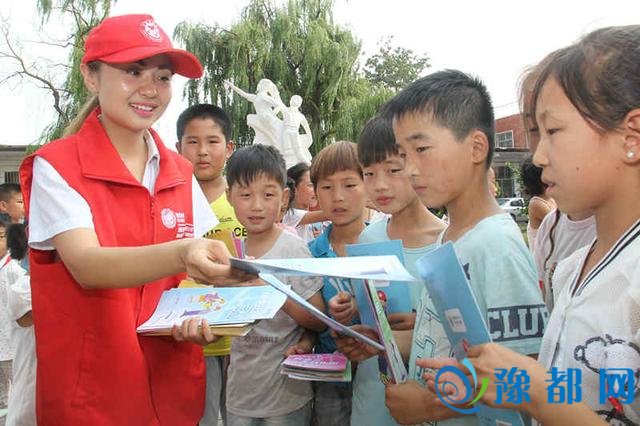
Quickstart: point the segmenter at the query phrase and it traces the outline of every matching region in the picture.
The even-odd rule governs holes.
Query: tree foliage
[[[61,63],[46,57],[30,58],[30,51],[23,47],[22,43],[14,37],[10,19],[3,17],[0,27],[3,42],[0,47],[0,60],[12,65],[5,68],[0,84],[8,84],[14,80],[19,82],[30,81],[50,94],[56,117],[40,136],[38,144],[60,137],[63,131],[88,96],[79,68],[83,52],[84,39],[90,30],[109,14],[113,0],[37,0],[37,9],[41,19],[39,40],[27,43],[45,46],[49,52],[59,48],[68,55],[68,61]],[[65,27],[70,30],[61,37],[53,38],[48,34],[47,27],[50,20],[55,20],[55,28]]]
[[[428,58],[415,55],[411,50],[391,47],[391,38],[387,40],[378,53],[368,60],[364,73],[360,69],[361,43],[350,31],[333,23],[333,0],[290,0],[277,6],[270,0],[250,0],[237,22],[227,28],[199,23],[182,22],[175,29],[174,37],[201,60],[205,68],[205,75],[201,80],[190,80],[184,91],[190,104],[202,101],[214,102],[227,110],[234,121],[235,139],[239,144],[250,143],[254,136],[246,123],[246,116],[253,112],[249,102],[224,90],[223,81],[228,80],[249,92],[255,92],[259,79],[268,78],[277,83],[282,100],[287,104],[292,94],[300,95],[304,99],[301,110],[308,120],[314,137],[314,152],[333,140],[344,139],[356,140],[364,124],[395,91],[417,77],[428,64]],[[41,142],[58,138],[85,101],[88,95],[79,70],[84,40],[90,29],[107,16],[116,0],[36,0],[44,31],[51,20],[62,22],[69,28],[68,35],[60,45],[71,46],[68,63],[59,65],[68,69],[63,79],[52,79],[47,75],[24,67],[22,75],[35,80],[52,93],[58,117],[41,135]],[[18,64],[21,55],[15,55]]]
[[[419,56],[410,49],[396,46],[392,48],[392,41],[393,37],[389,37],[381,44],[379,52],[367,59],[364,70],[365,77],[374,84],[379,84],[396,92],[420,76],[424,69],[430,66],[428,56]]]
[[[242,12],[241,19],[227,30],[218,27],[183,22],[176,28],[175,37],[199,57],[206,69],[205,78],[190,82],[187,92],[190,103],[205,100],[220,104],[234,118],[235,138],[241,144],[251,142],[252,134],[243,118],[251,111],[251,104],[224,91],[223,81],[228,80],[248,91],[254,91],[260,78],[268,78],[277,84],[283,101],[288,103],[290,96],[298,93],[304,100],[301,110],[308,120],[314,137],[313,150],[318,150],[333,139],[355,138],[365,118],[371,117],[384,100],[383,91],[373,87],[358,73],[358,60],[362,44],[349,31],[333,23],[332,0],[291,0],[280,8],[267,1],[253,0]]]
[[[42,19],[43,26],[49,21],[54,13],[57,19],[71,23],[68,39],[71,49],[69,53],[68,72],[62,86],[60,104],[62,112],[58,114],[56,121],[47,127],[41,138],[42,143],[60,137],[64,129],[86,100],[88,95],[79,67],[83,54],[84,40],[90,30],[108,16],[115,0],[37,0],[38,10]]]

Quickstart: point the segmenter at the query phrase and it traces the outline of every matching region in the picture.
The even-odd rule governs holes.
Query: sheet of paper
[[[412,311],[411,304],[411,297],[409,288],[407,282],[399,281],[375,281],[375,286],[384,292],[387,299],[386,310],[389,313],[407,313]],[[396,256],[404,266],[404,256],[401,240],[392,240],[373,243],[348,245],[344,248],[350,257],[356,256],[389,255]],[[362,281],[358,280],[353,286],[361,285]]]
[[[278,259],[240,259],[234,258],[230,259],[231,266],[256,275],[263,273],[272,274],[293,275],[328,276],[336,277],[389,281],[416,281],[414,277],[410,275],[396,256],[388,255],[386,256],[371,256],[324,258]]]
[[[350,328],[339,323],[325,314],[296,293],[274,276],[272,274],[264,273],[260,273],[260,278],[288,297],[296,303],[305,309],[326,325],[340,334],[349,336],[357,339],[379,350],[384,350],[384,346],[377,342],[355,331]]]

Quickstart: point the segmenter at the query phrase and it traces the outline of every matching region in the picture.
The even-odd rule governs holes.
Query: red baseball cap
[[[82,63],[97,61],[116,64],[121,63],[134,62],[160,54],[167,55],[173,67],[174,72],[189,78],[198,78],[202,76],[203,68],[196,56],[184,50],[173,48],[171,40],[150,15],[134,14],[106,18],[89,32],[85,42],[85,53],[82,59]]]

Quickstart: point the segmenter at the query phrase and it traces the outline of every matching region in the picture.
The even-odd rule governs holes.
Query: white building
[[[19,183],[19,178],[18,173],[19,167],[26,154],[28,146],[22,145],[0,145],[0,184],[6,182]]]

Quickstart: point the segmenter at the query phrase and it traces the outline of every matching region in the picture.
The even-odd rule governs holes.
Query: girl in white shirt
[[[295,229],[298,236],[307,242],[311,241],[322,232],[323,226],[322,222],[326,220],[326,216],[322,210],[309,211],[318,205],[316,195],[310,179],[310,166],[303,162],[290,167],[287,171],[287,175],[289,179],[293,180],[294,186],[294,196],[293,201],[287,210],[282,220],[283,225]]]
[[[559,263],[580,248],[590,244],[596,236],[596,228],[595,217],[590,213],[575,214],[570,216],[556,209],[545,217],[539,227],[536,237],[533,255],[539,275],[540,284],[549,313],[553,310],[555,299],[562,289],[564,282],[553,280],[554,272]]]
[[[527,242],[532,254],[535,250],[536,235],[542,221],[555,207],[555,202],[546,192],[546,185],[542,182],[541,177],[542,169],[533,164],[533,158],[528,158],[521,164],[520,172],[525,194],[530,197],[528,204]]]
[[[579,250],[558,265],[553,280],[564,282],[543,338],[538,362],[495,344],[473,346],[467,354],[477,373],[477,383],[488,377],[490,385],[482,397],[484,403],[496,406],[495,370],[515,368],[526,371],[530,379],[528,393],[531,399],[520,404],[504,403],[499,406],[524,411],[546,425],[587,424],[639,424],[640,418],[640,237],[640,148],[640,25],[604,28],[594,31],[575,44],[550,54],[539,66],[530,108],[540,129],[540,140],[533,161],[543,169],[542,178],[560,210],[569,214],[592,211],[596,222],[596,238],[591,244]],[[570,368],[581,374],[581,398],[570,404],[550,400],[548,390],[551,368],[566,375]],[[630,372],[635,380],[626,380],[618,387],[603,379],[611,368]],[[421,367],[438,368],[448,361],[420,360]],[[563,388],[565,392],[573,391],[565,382]],[[434,375],[427,374],[433,386]]]

